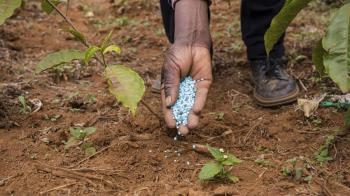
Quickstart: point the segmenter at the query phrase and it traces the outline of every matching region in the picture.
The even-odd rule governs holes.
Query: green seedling
[[[93,146],[92,142],[87,141],[87,137],[90,135],[91,135],[96,132],[96,128],[95,127],[91,127],[85,128],[75,127],[77,128],[70,128],[70,136],[68,140],[68,141],[65,142],[65,148],[66,150],[74,146],[78,146],[80,145],[86,156],[87,155],[88,156],[94,154],[96,151],[94,147]]]
[[[91,142],[85,142],[81,145],[83,152],[84,150],[84,152],[86,156],[90,156],[96,153],[96,149],[93,147],[93,143]]]
[[[324,143],[315,154],[315,160],[320,163],[323,164],[325,162],[327,162],[334,159],[330,156],[329,149],[333,146],[335,137],[331,135],[329,137],[328,135]]]
[[[36,153],[32,153],[34,154],[31,154],[30,158],[33,160],[37,160],[37,158],[38,158]]]
[[[52,122],[55,122],[63,116],[59,114],[52,115],[48,116],[50,115],[45,114],[44,118],[46,119],[44,120],[48,120]]]
[[[78,41],[88,48],[84,51],[73,49],[66,49],[49,54],[40,61],[36,67],[35,73],[39,74],[47,70],[51,70],[60,65],[70,63],[74,60],[80,60],[85,61],[85,65],[89,65],[90,60],[94,58],[98,63],[104,67],[104,76],[108,85],[109,91],[123,106],[128,108],[134,116],[138,105],[140,101],[141,103],[148,106],[147,103],[141,101],[145,91],[145,87],[144,82],[140,75],[133,70],[123,65],[118,64],[114,65],[107,61],[107,55],[113,53],[121,55],[121,51],[120,47],[112,43],[111,42],[112,31],[98,44],[91,44],[85,35],[81,33],[68,17],[57,7],[57,5],[66,2],[62,0],[42,0],[42,9],[49,14],[53,11],[56,11],[71,28],[64,30],[69,33]],[[138,24],[138,21],[132,21],[127,18],[123,17],[114,20],[117,26],[123,26],[129,24]],[[151,110],[149,106],[145,108]],[[160,116],[154,115],[158,118]],[[152,111],[153,114],[156,114]]]
[[[293,177],[295,179],[293,180],[310,183],[312,179],[312,175],[307,175],[307,165],[304,160],[303,157],[294,157],[294,158],[287,160],[281,170],[282,174],[285,176]]]
[[[292,176],[293,172],[288,166],[283,166],[281,171],[284,176]]]
[[[223,121],[224,120],[224,116],[226,114],[223,112],[210,112],[212,113],[208,113],[213,116],[214,116],[215,120],[219,121]]]
[[[90,104],[95,103],[97,102],[97,98],[95,94],[87,94],[85,98],[85,99],[87,103],[92,103]]]
[[[317,117],[313,119],[312,118],[312,123],[316,126],[318,126],[322,125],[323,122],[321,118]]]
[[[260,156],[255,160],[255,164],[256,163],[262,167],[266,167],[273,166],[272,162],[271,164],[270,161],[264,158],[264,156]]]
[[[242,161],[233,155],[229,153],[224,153],[223,149],[214,148],[207,145],[207,147],[214,160],[211,161],[205,164],[201,170],[199,174],[199,179],[203,181],[207,181],[217,179],[228,179],[230,182],[235,183],[239,181],[239,178],[233,175],[228,171],[225,168],[225,166],[233,166],[238,164],[242,162]]]
[[[22,114],[26,114],[31,113],[32,110],[30,106],[28,105],[24,96],[20,96],[19,95],[18,100],[20,104],[20,113]]]

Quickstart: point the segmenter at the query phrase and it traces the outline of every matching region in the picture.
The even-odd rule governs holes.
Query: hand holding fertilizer
[[[187,125],[188,123],[188,117],[191,110],[194,104],[196,95],[196,81],[192,79],[193,78],[189,76],[185,78],[180,82],[178,99],[177,99],[175,103],[172,107],[173,115],[173,117],[176,121],[176,128],[178,128],[182,125]]]

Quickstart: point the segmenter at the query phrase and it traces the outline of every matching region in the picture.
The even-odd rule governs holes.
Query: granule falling
[[[189,113],[193,106],[195,101],[196,89],[195,85],[196,81],[191,78],[193,77],[188,76],[181,81],[179,88],[179,95],[177,100],[173,106],[172,105],[173,116],[176,121],[176,127],[178,128],[182,125],[187,125],[188,123],[188,117]]]

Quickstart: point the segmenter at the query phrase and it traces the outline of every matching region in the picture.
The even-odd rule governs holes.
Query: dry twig
[[[22,173],[18,173],[18,174],[8,177],[4,179],[0,180],[0,186],[1,186],[5,185],[6,181],[10,180],[11,179],[15,178],[19,176],[22,176],[24,174]]]
[[[69,168],[73,168],[78,166],[84,162],[94,157],[99,154],[100,154],[110,148],[116,145],[117,144],[119,143],[114,143],[116,144],[112,144],[106,147],[105,147],[98,151],[94,154],[87,157],[83,159],[77,163],[69,167]]]
[[[112,188],[116,188],[114,184],[113,183],[98,176],[93,175],[79,172],[72,170],[63,168],[55,167],[40,163],[41,164],[35,164],[36,169],[50,173],[51,173],[56,176],[70,178],[81,180],[86,182],[90,184],[95,187],[98,186],[91,180],[96,180],[102,182],[106,185]]]
[[[72,182],[74,183],[71,183],[63,185],[56,187],[53,188],[45,191],[43,191],[38,194],[43,195],[45,194],[53,191],[62,189],[73,185],[77,183],[76,182]]]
[[[260,126],[260,123],[257,123],[255,124],[250,128],[248,132],[244,138],[243,142],[245,143],[243,144],[246,144],[248,140],[252,133],[259,124]]]

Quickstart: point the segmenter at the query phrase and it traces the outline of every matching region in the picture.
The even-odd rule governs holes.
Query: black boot
[[[287,74],[283,68],[283,65],[286,63],[281,59],[270,59],[270,62],[263,60],[252,61],[250,62],[252,70],[253,80],[255,84],[254,97],[258,105],[266,107],[278,106],[296,101],[296,99],[299,93],[299,88],[295,80],[291,76]]]

